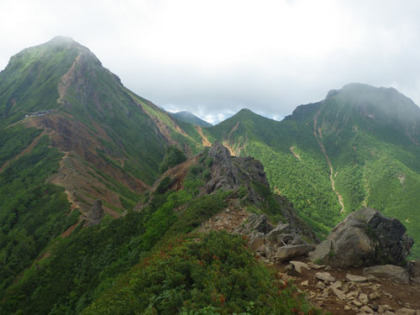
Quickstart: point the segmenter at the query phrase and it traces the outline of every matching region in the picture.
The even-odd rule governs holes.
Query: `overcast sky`
[[[318,101],[324,98],[330,89],[338,89],[349,82],[360,82],[376,86],[395,87],[420,105],[420,1],[414,0],[184,0],[0,0],[0,70],[6,66],[10,57],[25,48],[45,42],[57,35],[69,36],[91,50],[105,66],[120,77],[125,86],[156,104],[169,110],[187,110],[213,123],[243,108],[248,108],[260,114],[276,119],[289,115],[297,105]]]

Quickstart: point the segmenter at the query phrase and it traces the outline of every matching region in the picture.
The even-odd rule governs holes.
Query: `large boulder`
[[[364,268],[363,273],[366,276],[372,275],[379,278],[383,278],[391,280],[399,283],[408,284],[410,283],[408,271],[405,269],[401,267],[392,265],[377,265],[379,266],[375,266]]]
[[[314,252],[311,252],[309,256],[311,261],[325,263],[339,267],[356,267],[369,266],[388,263],[396,265],[405,265],[405,258],[410,252],[414,240],[405,234],[406,229],[402,223],[396,219],[386,217],[377,210],[370,208],[365,208],[352,213],[348,216],[332,230],[325,241],[318,245]]]

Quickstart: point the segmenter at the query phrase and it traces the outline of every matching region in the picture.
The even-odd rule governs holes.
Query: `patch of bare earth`
[[[68,228],[66,231],[61,234],[61,237],[68,237],[76,228],[79,224],[80,223],[80,219],[79,218],[78,222],[77,222]]]
[[[210,141],[208,139],[204,134],[201,127],[199,126],[195,126],[195,128],[199,134],[201,138],[202,142],[202,145],[205,147],[210,147],[211,145]]]
[[[197,230],[198,232],[207,233],[214,231],[218,231],[225,230],[230,233],[232,233],[240,227],[247,219],[252,213],[242,208],[237,208],[231,204],[230,204],[228,208],[217,214],[202,224]]]
[[[300,161],[301,159],[300,155],[296,152],[294,147],[292,146],[291,145],[290,150],[294,157]]]

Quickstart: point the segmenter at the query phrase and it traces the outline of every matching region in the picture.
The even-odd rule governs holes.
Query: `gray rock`
[[[273,240],[278,240],[279,236],[286,235],[284,234],[289,234],[290,230],[289,228],[289,224],[284,224],[280,222],[279,224],[270,231],[268,232],[267,237],[268,239]]]
[[[335,280],[335,279],[330,273],[326,272],[318,272],[314,274],[315,278],[326,282],[334,282]]]
[[[385,278],[396,282],[405,284],[409,284],[409,275],[407,271],[403,268],[398,266],[392,265],[378,265],[380,266],[375,266],[364,268],[363,273],[365,275],[373,275],[380,278]]]
[[[309,258],[311,262],[321,263],[325,263],[329,260],[329,256],[332,251],[332,241],[327,239],[327,240],[322,241],[321,243],[317,245],[314,251],[309,253]]]
[[[378,211],[370,208],[366,208],[352,213],[348,216],[332,230],[327,239],[317,246],[315,251],[309,254],[310,260],[314,262],[317,261],[339,267],[358,267],[375,265],[383,261],[395,264],[404,264],[405,258],[409,253],[413,244],[413,240],[404,234],[406,230],[399,220],[387,218]]]
[[[306,263],[298,261],[290,261],[290,264],[292,264],[295,270],[300,274],[301,274],[303,269],[308,269],[306,270],[310,269],[308,265]]]
[[[364,293],[360,293],[359,297],[358,298],[361,303],[365,305],[369,303],[369,299],[367,295]]]
[[[416,315],[416,310],[406,308],[402,308],[398,310],[394,313],[397,315]]]
[[[101,200],[95,200],[93,205],[92,206],[85,215],[85,217],[86,221],[85,226],[91,226],[98,225],[101,221],[104,215],[104,211],[102,207],[102,203]]]
[[[295,257],[307,255],[313,248],[312,246],[308,245],[285,245],[287,246],[280,247],[274,252],[272,256],[273,260],[281,262],[282,261],[287,261]]]
[[[365,282],[369,279],[366,278],[368,277],[355,275],[349,274],[347,274],[346,277],[347,280],[351,282]]]
[[[361,307],[360,310],[360,311],[364,313],[371,314],[375,313],[371,308],[365,305],[366,306]]]
[[[325,268],[327,266],[323,265],[315,264],[311,262],[308,262],[307,264],[311,269],[318,270]]]
[[[413,283],[420,284],[420,261],[419,259],[415,261],[411,261],[408,265],[408,269],[409,273],[412,278]]]
[[[248,218],[246,223],[242,226],[238,228],[236,232],[240,234],[247,235],[255,234],[256,233],[260,233],[260,236],[265,238],[265,235],[273,229],[273,227],[269,222],[267,217],[264,213],[260,215],[254,214]]]
[[[330,287],[334,294],[341,300],[346,300],[347,298],[346,294],[341,290],[340,291],[341,285],[341,281],[337,281],[330,286]]]
[[[323,282],[319,281],[316,285],[315,288],[320,290],[324,290],[326,287],[326,286]]]

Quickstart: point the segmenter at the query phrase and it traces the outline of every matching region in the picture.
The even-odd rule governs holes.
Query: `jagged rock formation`
[[[403,224],[396,219],[391,219],[386,217],[377,210],[370,208],[365,208],[359,211],[351,213],[347,218],[336,226],[331,232],[325,241],[318,245],[315,251],[310,254],[311,261],[321,261],[328,264],[339,267],[354,267],[371,266],[377,264],[390,263],[398,265],[405,265],[405,257],[409,254],[414,241],[405,234],[406,230]]]
[[[270,261],[277,262],[287,261],[295,257],[307,255],[314,247],[307,242],[302,240],[302,238],[290,224],[280,222],[274,227],[268,220],[267,216],[263,214],[261,215],[253,214],[248,218],[248,222],[239,228],[234,232],[248,236],[250,247],[260,255]]]
[[[212,172],[211,178],[206,185],[206,192],[211,193],[216,190],[220,189],[227,190],[236,190],[243,186],[247,189],[247,199],[255,203],[263,201],[262,197],[252,188],[253,184],[257,184],[269,187],[264,168],[261,162],[251,157],[232,157],[228,149],[218,142],[216,141],[210,149],[208,155],[213,159]]]
[[[101,221],[104,215],[104,211],[102,207],[102,201],[100,200],[95,200],[93,205],[84,216],[86,220],[85,226],[89,226],[98,225]]]
[[[270,187],[263,166],[261,162],[251,157],[232,157],[228,149],[216,141],[209,150],[208,154],[213,160],[211,171],[211,177],[206,185],[203,193],[211,193],[219,189],[236,191],[241,190],[245,190],[245,196],[242,198],[255,205],[265,207],[267,206],[267,195],[270,194]],[[311,243],[317,240],[315,234],[310,227],[305,224],[296,214],[291,203],[284,197],[277,195],[273,195],[274,202],[278,207],[285,220],[290,226],[291,231],[297,235],[304,235]]]

